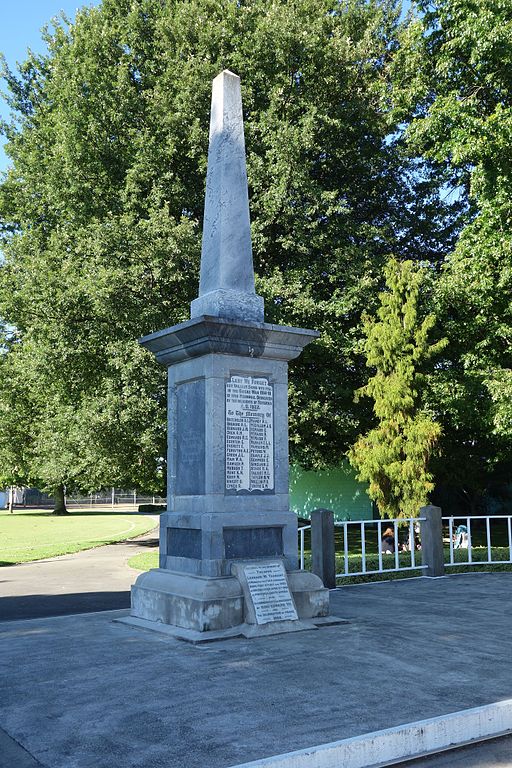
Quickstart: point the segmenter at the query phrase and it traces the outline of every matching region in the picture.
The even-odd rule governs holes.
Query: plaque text
[[[273,490],[274,486],[273,403],[273,388],[266,378],[255,378],[248,376],[232,376],[226,383],[226,490],[236,491],[264,491]]]

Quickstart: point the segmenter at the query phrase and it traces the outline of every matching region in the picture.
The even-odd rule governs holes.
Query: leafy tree
[[[445,169],[446,191],[469,203],[467,221],[453,252],[448,256],[433,296],[436,314],[449,341],[442,364],[429,381],[430,406],[441,414],[443,424],[442,459],[434,467],[439,483],[457,490],[462,507],[475,512],[491,485],[509,480],[512,467],[511,415],[512,411],[512,233],[512,167],[510,147],[512,128],[512,5],[506,0],[419,0],[423,18],[409,28],[407,44],[403,46],[401,72],[409,74],[403,81],[402,95],[407,93],[416,105],[416,115],[408,130],[410,151],[425,156]]]
[[[410,261],[399,262],[391,258],[386,268],[386,290],[380,294],[380,305],[376,318],[364,316],[365,350],[367,365],[376,371],[358,394],[371,397],[378,424],[365,435],[361,435],[349,452],[348,456],[360,479],[369,483],[369,495],[377,504],[382,518],[415,517],[433,489],[432,476],[428,466],[441,434],[441,426],[422,408],[421,395],[426,365],[445,345],[445,339],[431,345],[427,339],[435,321],[432,313],[420,320],[418,306],[423,276],[422,271]]]
[[[291,368],[291,439],[294,456],[309,467],[336,462],[367,417],[364,407],[353,404],[353,391],[365,382],[358,345],[360,312],[374,305],[386,255],[391,251],[417,259],[436,260],[453,233],[431,180],[419,183],[401,149],[396,112],[389,96],[393,87],[391,68],[401,26],[395,0],[312,0],[235,2],[231,0],[104,0],[98,8],[79,10],[74,25],[59,20],[45,34],[48,53],[30,56],[16,74],[4,69],[13,119],[5,127],[12,166],[0,188],[0,219],[6,263],[0,268],[0,315],[16,328],[16,344],[7,352],[26,387],[27,408],[2,438],[12,444],[13,429],[31,434],[26,457],[27,472],[49,486],[75,485],[85,489],[104,484],[135,484],[150,489],[161,484],[165,437],[165,380],[150,354],[138,348],[135,338],[187,318],[189,303],[197,291],[211,80],[222,68],[230,68],[242,77],[255,266],[269,321],[320,328],[323,336]],[[414,209],[430,212],[430,229]]]
[[[12,337],[12,331],[4,325],[0,330],[0,487],[5,487],[13,485],[20,485],[30,479],[30,469],[31,443],[30,424],[35,415],[23,381],[18,378],[14,369],[16,357],[15,353],[7,354]]]

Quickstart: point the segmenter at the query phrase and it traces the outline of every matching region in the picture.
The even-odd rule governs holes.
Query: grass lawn
[[[138,536],[151,530],[155,525],[152,519],[136,514],[100,511],[74,511],[66,516],[54,516],[47,510],[30,510],[16,511],[12,514],[0,510],[0,566],[5,566],[53,557],[120,541]]]
[[[463,549],[454,551],[454,561],[461,564],[446,568],[446,574],[479,571],[512,571],[512,564],[507,562],[488,564],[479,561],[487,560],[487,548],[482,546],[472,548],[473,564],[467,565],[468,551]],[[422,570],[401,571],[370,575],[346,576],[338,579],[338,586],[342,585],[409,578],[422,575]],[[143,571],[158,567],[158,552],[147,552],[132,557],[128,562],[129,567]],[[349,553],[349,573],[359,572],[362,567],[362,559],[360,553]],[[497,561],[509,559],[509,551],[508,547],[492,547],[492,559]],[[379,564],[378,555],[370,554],[366,556],[366,565],[367,571],[377,569]],[[383,568],[394,568],[394,555],[383,555]],[[399,553],[399,562],[402,567],[410,565],[410,553]],[[344,567],[344,557],[337,553],[336,558],[336,568],[338,573],[342,572]],[[311,566],[311,550],[305,550],[305,567],[308,571]],[[416,563],[421,564],[421,551],[416,551]],[[445,562],[449,561],[449,548],[445,548]]]
[[[145,552],[134,556],[128,560],[128,565],[136,570],[145,571],[160,567],[158,562],[159,558],[158,551],[153,551],[151,552]]]

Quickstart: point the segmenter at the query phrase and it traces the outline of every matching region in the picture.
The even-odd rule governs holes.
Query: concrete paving
[[[351,620],[348,624],[313,631],[251,640],[238,639],[197,646],[111,622],[121,612],[0,623],[0,724],[9,738],[47,768],[225,768],[249,761],[497,701],[512,698],[512,611],[512,573],[459,575],[443,579],[420,579],[343,587],[331,593],[332,611]],[[13,763],[0,759],[0,768],[13,768]]]
[[[158,547],[158,528],[138,538],[50,559],[0,568],[0,621],[42,617],[126,608],[130,606],[130,588],[140,572],[129,567],[127,562],[132,556]],[[157,525],[159,517],[151,514],[150,517]]]

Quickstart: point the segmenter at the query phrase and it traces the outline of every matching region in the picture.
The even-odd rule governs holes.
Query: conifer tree
[[[386,267],[386,290],[380,294],[380,304],[376,318],[364,316],[365,351],[367,366],[375,369],[375,373],[364,387],[358,390],[357,397],[365,395],[374,400],[373,410],[378,424],[365,435],[361,435],[348,453],[351,463],[357,471],[359,479],[369,483],[368,493],[377,504],[381,517],[415,517],[433,489],[432,476],[427,465],[441,434],[441,427],[421,406],[421,389],[425,365],[445,346],[445,339],[431,344],[428,338],[435,318],[431,313],[422,320],[419,316],[419,298],[424,276],[423,270],[410,261],[399,262],[391,258]]]

